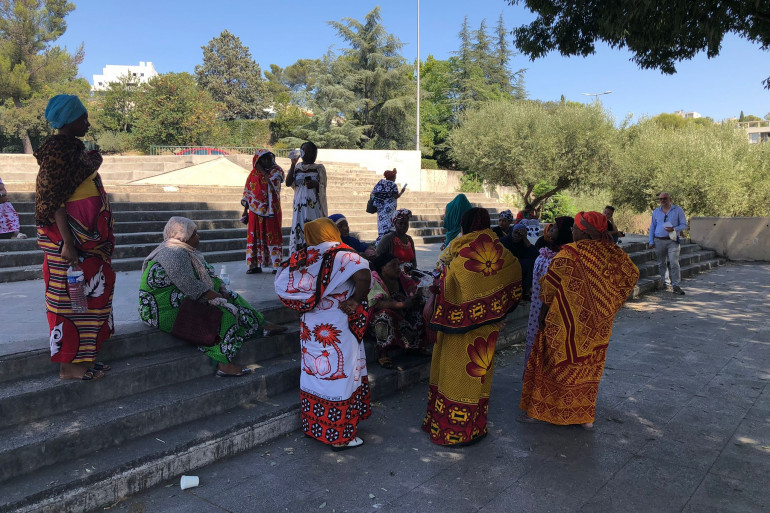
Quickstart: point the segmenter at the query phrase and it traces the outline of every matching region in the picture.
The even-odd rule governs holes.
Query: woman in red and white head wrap
[[[284,173],[281,167],[276,164],[274,154],[266,149],[259,149],[253,157],[253,168],[249,175],[245,186],[241,203],[244,207],[242,221],[248,225],[246,258],[248,274],[261,273],[263,267],[278,269],[282,258],[282,214],[280,200],[281,186],[284,180]]]

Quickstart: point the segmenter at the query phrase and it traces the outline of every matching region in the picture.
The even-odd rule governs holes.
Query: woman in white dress
[[[318,150],[315,144],[309,141],[302,144],[300,152],[301,163],[298,158],[291,159],[291,165],[286,178],[286,185],[294,189],[292,224],[290,236],[290,254],[305,246],[304,227],[305,223],[327,216],[328,210],[326,202],[326,189],[327,181],[325,167],[321,164],[315,164]]]

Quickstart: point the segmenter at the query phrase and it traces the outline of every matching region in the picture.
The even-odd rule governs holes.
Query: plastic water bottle
[[[225,286],[225,287],[229,287],[230,283],[230,279],[225,265],[224,264],[221,268],[219,277],[222,282]]]
[[[86,312],[88,308],[84,288],[84,274],[82,269],[76,266],[74,267],[70,266],[67,271],[68,292],[71,304],[71,308],[74,313],[82,313]]]

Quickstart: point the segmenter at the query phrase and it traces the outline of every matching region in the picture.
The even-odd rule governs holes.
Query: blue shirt
[[[673,226],[678,235],[687,228],[687,223],[684,210],[680,207],[673,204],[666,215],[660,206],[653,211],[649,231],[649,244],[653,246],[655,237],[669,237],[669,232],[665,230],[664,225],[667,222]]]

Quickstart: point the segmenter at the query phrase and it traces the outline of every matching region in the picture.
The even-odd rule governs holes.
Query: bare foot
[[[587,430],[593,430],[594,426],[594,424],[590,422],[589,423],[585,423],[581,424],[581,427]]]

